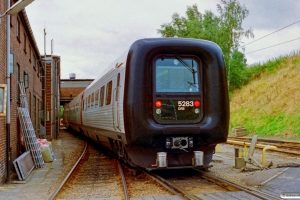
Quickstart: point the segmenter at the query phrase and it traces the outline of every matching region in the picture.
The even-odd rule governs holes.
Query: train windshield
[[[160,57],[155,61],[156,87],[156,92],[160,92],[181,93],[181,92],[198,93],[199,91],[199,67],[198,63],[195,59],[191,58],[183,58],[179,56],[173,56],[175,57],[166,58]]]

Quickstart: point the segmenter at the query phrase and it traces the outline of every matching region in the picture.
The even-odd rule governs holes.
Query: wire
[[[255,42],[268,36],[275,33],[280,31],[284,29],[297,23],[300,22],[300,20],[297,21],[291,24],[280,29],[266,35],[253,41],[242,46],[243,47],[250,44]]]
[[[262,50],[276,46],[287,43],[293,41],[300,39],[300,38],[296,38],[296,39],[291,40],[281,43],[267,47],[261,49],[246,53],[244,54],[248,54],[256,52]]]

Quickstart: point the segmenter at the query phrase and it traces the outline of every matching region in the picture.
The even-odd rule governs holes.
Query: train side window
[[[109,105],[111,103],[112,89],[112,82],[111,80],[108,84],[107,82],[106,95],[106,105]]]
[[[120,80],[120,73],[118,73],[117,81],[117,85],[116,89],[117,87],[116,92],[116,101],[118,101],[119,94]]]
[[[100,89],[96,90],[95,95],[95,108],[97,108],[99,104],[99,90]]]
[[[84,104],[85,100],[83,98],[82,100],[81,107],[81,111],[84,111]]]
[[[105,86],[102,86],[100,92],[100,106],[102,107],[104,104],[104,96]]]
[[[92,93],[91,98],[91,109],[93,109],[94,105],[94,93]]]
[[[90,103],[91,95],[89,95],[88,97],[87,106],[88,111],[90,108]]]

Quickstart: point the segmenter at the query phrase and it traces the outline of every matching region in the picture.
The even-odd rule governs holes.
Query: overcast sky
[[[172,16],[175,12],[185,17],[187,6],[191,6],[196,3],[201,14],[206,10],[212,10],[217,16],[217,4],[220,4],[221,0],[128,0],[124,1],[118,0],[36,0],[25,8],[38,46],[41,54],[44,54],[44,28],[46,28],[46,53],[51,54],[51,40],[54,39],[54,55],[61,56],[61,78],[65,79],[69,77],[69,73],[76,73],[76,78],[81,79],[92,79],[97,77],[113,60],[130,47],[134,41],[142,38],[161,37],[157,32],[161,25],[172,21]],[[244,45],[250,42],[300,20],[300,1],[288,0],[238,0],[241,4],[246,6],[249,11],[249,15],[245,20],[243,25],[244,29],[252,28],[255,36],[255,39],[243,39]],[[245,46],[245,53],[249,64],[265,61],[281,55],[285,55],[300,50],[300,39],[278,46],[248,54],[246,53],[295,39],[300,38],[300,22],[297,23],[274,34],[251,44]]]

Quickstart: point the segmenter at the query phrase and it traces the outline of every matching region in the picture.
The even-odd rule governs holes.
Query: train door
[[[83,125],[82,118],[82,114],[84,107],[84,93],[82,93],[81,99],[80,112],[80,124]]]
[[[120,122],[119,105],[119,101],[120,85],[120,73],[118,73],[117,80],[116,88],[114,88],[113,93],[113,123],[114,129],[122,130],[120,128]]]

